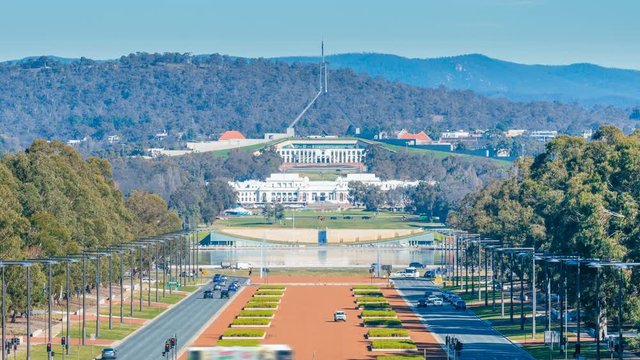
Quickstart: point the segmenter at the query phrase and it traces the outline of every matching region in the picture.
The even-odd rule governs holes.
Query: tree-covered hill
[[[34,58],[19,63],[0,63],[0,148],[11,149],[24,148],[36,138],[69,140],[87,138],[102,147],[107,135],[119,135],[124,143],[138,145],[148,143],[154,134],[166,130],[178,139],[203,139],[228,129],[238,129],[248,136],[260,136],[265,132],[282,132],[315,94],[318,86],[318,66],[311,64],[288,64],[269,60],[234,58],[219,55],[195,56],[176,54],[148,54],[141,53],[123,57],[117,60],[97,62],[85,59],[63,63],[51,58]],[[581,130],[607,122],[632,129],[638,121],[629,118],[631,110],[608,107],[584,108],[578,105],[553,102],[514,102],[504,99],[479,96],[470,91],[450,91],[443,88],[430,89],[412,86],[359,74],[349,69],[330,70],[328,93],[322,96],[298,124],[297,131],[302,134],[345,134],[360,126],[365,135],[386,129],[409,129],[506,128]]]
[[[78,152],[70,147],[57,142],[48,143],[38,139],[24,152],[4,156],[0,162],[0,245],[0,258],[23,258],[45,256],[59,256],[131,240],[137,237],[177,231],[182,227],[176,213],[168,211],[166,203],[155,195],[138,193],[126,200],[111,178],[111,167],[108,161],[96,158],[84,160]]]

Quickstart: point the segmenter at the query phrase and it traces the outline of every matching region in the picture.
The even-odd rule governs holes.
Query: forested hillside
[[[546,151],[533,159],[520,160],[508,179],[493,182],[482,190],[468,195],[463,201],[459,212],[449,215],[449,225],[478,233],[484,236],[511,242],[516,246],[534,246],[536,251],[590,258],[609,259],[640,263],[640,131],[627,136],[614,127],[603,127],[595,134],[593,142],[586,142],[580,138],[562,136],[547,144]],[[626,292],[632,296],[625,304],[625,317],[640,327],[640,271],[633,271],[631,278],[625,278]],[[582,301],[591,311],[594,307],[594,283],[588,282],[583,289]],[[606,281],[603,293],[613,293],[617,275],[611,269],[603,269]],[[584,271],[587,278],[594,274],[595,269],[585,267]],[[569,281],[569,294],[576,294],[574,281]],[[605,301],[605,305],[612,311],[613,301]],[[570,302],[576,299],[570,295]]]
[[[85,59],[64,64],[51,58],[36,58],[16,63],[0,63],[0,148],[15,149],[26,147],[36,138],[69,140],[88,138],[88,143],[97,142],[103,147],[107,135],[119,135],[123,141],[118,148],[148,144],[153,135],[166,130],[179,140],[203,139],[228,129],[238,129],[248,136],[260,136],[265,132],[283,131],[318,90],[318,66],[311,64],[289,64],[269,60],[233,58],[219,55],[197,56],[174,54],[134,54],[112,61],[97,62]],[[492,128],[565,129],[580,130],[611,122],[630,129],[637,125],[637,120],[629,118],[630,110],[605,107],[584,108],[578,105],[553,102],[524,103],[479,96],[470,91],[449,91],[444,88],[427,89],[370,77],[347,69],[329,71],[329,93],[320,97],[314,106],[297,125],[299,134],[345,134],[360,126],[365,135],[386,129],[425,129]]]

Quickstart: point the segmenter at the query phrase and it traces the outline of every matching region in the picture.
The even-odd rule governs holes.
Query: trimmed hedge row
[[[274,308],[278,307],[278,303],[268,302],[256,302],[250,301],[245,304],[244,308]]]
[[[284,291],[274,290],[257,290],[255,294],[256,295],[265,295],[280,296],[284,295]]]
[[[232,325],[268,325],[271,321],[271,319],[265,318],[242,318],[238,319],[234,319],[232,323]]]
[[[379,286],[375,285],[354,285],[353,287],[352,285],[352,290],[356,290],[367,289],[379,289]]]
[[[390,309],[390,307],[388,303],[367,303],[363,304],[358,305],[364,310],[386,310]]]
[[[262,329],[229,329],[224,332],[222,336],[225,337],[254,337],[258,338],[264,336],[266,332],[266,330]]]
[[[374,329],[369,329],[367,333],[367,337],[407,337],[410,335],[409,334],[408,330],[404,329],[399,329],[377,328],[372,328]]]
[[[259,346],[260,344],[260,340],[242,339],[222,339],[218,341],[216,345],[219,346],[234,347],[232,346],[249,347]]]
[[[362,317],[390,317],[394,318],[397,317],[397,313],[395,311],[391,310],[363,310],[361,314]]]
[[[363,290],[361,291],[354,291],[354,295],[357,297],[365,296],[378,297],[382,297],[384,296],[382,292],[381,291],[371,290]]]
[[[362,297],[357,297],[356,300],[359,304],[364,303],[387,303],[387,301],[384,297],[368,296],[364,296]]]
[[[286,289],[286,286],[284,285],[262,285],[260,286],[259,286],[258,290],[267,289],[277,289],[282,290]]]
[[[248,301],[251,302],[264,302],[268,303],[270,302],[277,303],[282,299],[279,297],[253,297]]]
[[[396,319],[364,319],[363,322],[365,326],[374,326],[395,327],[400,327],[401,325],[402,324],[400,320]]]
[[[383,355],[377,357],[377,360],[424,360],[424,357],[421,355]]]
[[[413,350],[418,349],[416,345],[413,341],[409,340],[372,340],[371,345],[373,349],[400,349]]]
[[[272,310],[241,310],[239,314],[239,316],[246,317],[269,317],[273,316],[275,312]]]

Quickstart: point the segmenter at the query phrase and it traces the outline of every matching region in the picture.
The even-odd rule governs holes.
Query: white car
[[[347,319],[346,314],[344,311],[336,311],[334,314],[334,321],[345,321],[345,323]]]
[[[434,305],[442,306],[443,304],[443,299],[437,296],[432,295],[428,297],[428,303],[432,303]]]

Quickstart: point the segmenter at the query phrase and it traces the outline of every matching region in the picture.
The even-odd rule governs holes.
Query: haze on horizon
[[[640,48],[636,45],[640,28],[637,16],[640,11],[640,1],[624,0],[605,5],[598,0],[461,0],[446,2],[431,0],[408,0],[393,2],[378,0],[326,0],[321,3],[290,0],[275,1],[245,0],[194,0],[184,3],[173,0],[155,0],[92,2],[73,0],[59,2],[33,0],[5,2],[0,16],[0,61],[43,55],[108,59],[135,52],[190,52],[196,54],[219,53],[247,57],[273,57],[301,55],[318,55],[320,41],[324,39],[328,53],[374,52],[419,58],[429,58],[474,53],[479,53],[498,59],[527,64],[563,64],[587,62],[610,67],[640,69]]]

